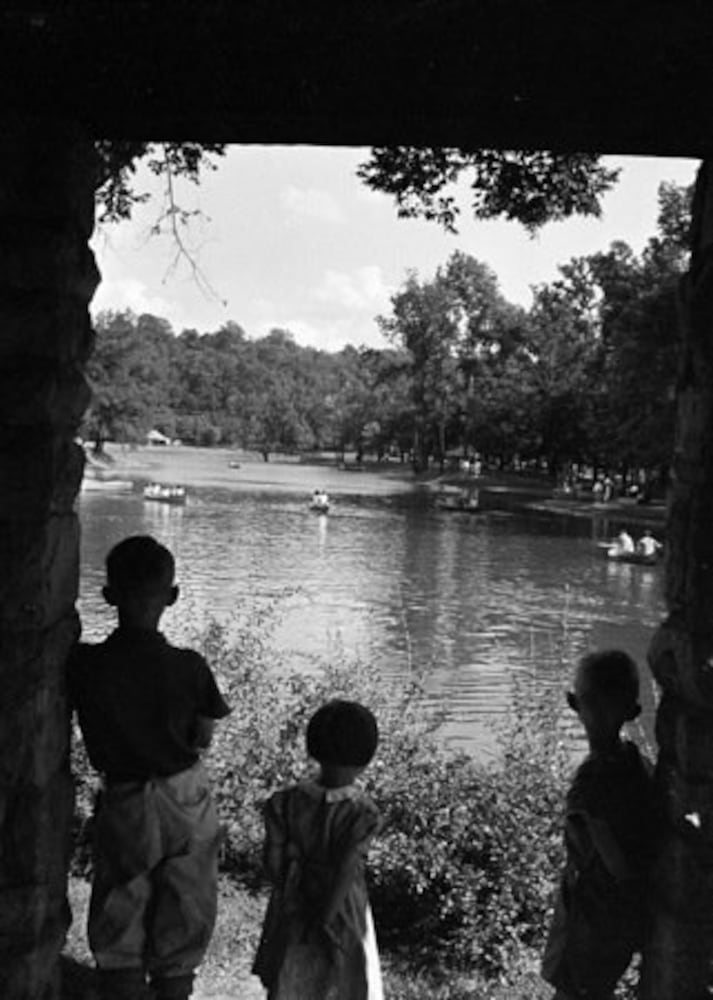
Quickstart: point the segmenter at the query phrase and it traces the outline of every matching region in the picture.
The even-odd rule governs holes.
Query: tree
[[[516,334],[516,311],[501,297],[495,276],[487,266],[460,252],[455,252],[430,281],[421,282],[413,271],[409,274],[403,288],[392,297],[392,316],[377,319],[385,335],[405,351],[408,358],[412,400],[414,461],[419,470],[425,467],[432,453],[443,466],[448,449],[456,441],[465,446],[474,423],[475,377],[484,357],[509,347]]]
[[[358,176],[371,188],[395,196],[399,215],[407,217],[420,216],[437,221],[450,231],[456,231],[456,223],[461,210],[454,195],[448,192],[462,175],[471,175],[471,211],[476,218],[493,218],[499,216],[518,221],[533,231],[546,222],[563,219],[575,214],[600,216],[601,212],[601,196],[616,183],[618,171],[605,168],[596,156],[585,154],[559,154],[542,151],[467,151],[456,148],[442,148],[397,146],[372,148],[370,159],[359,167]]]
[[[95,350],[87,365],[87,375],[92,391],[92,399],[84,421],[84,433],[93,440],[99,452],[105,440],[138,441],[145,436],[159,413],[166,410],[168,403],[167,383],[171,369],[170,362],[173,338],[170,326],[166,321],[145,314],[137,319],[130,311],[120,312],[104,312],[97,317]]]

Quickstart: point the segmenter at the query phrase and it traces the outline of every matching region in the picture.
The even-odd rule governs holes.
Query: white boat
[[[185,504],[187,496],[187,492],[185,487],[177,485],[169,485],[157,483],[150,483],[144,488],[143,493],[144,500],[161,502],[170,504],[179,505]]]
[[[324,514],[328,513],[330,505],[330,500],[328,494],[322,490],[315,490],[310,500],[309,508],[315,512]]]
[[[81,492],[98,492],[127,491],[133,489],[133,481],[112,476],[111,470],[107,470],[86,464],[81,485]]]

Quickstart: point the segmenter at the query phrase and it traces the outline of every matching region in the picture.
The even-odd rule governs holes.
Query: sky
[[[151,235],[165,205],[162,187],[146,170],[137,173],[137,187],[154,195],[147,204],[137,207],[131,221],[98,227],[92,243],[103,278],[92,303],[92,312],[129,309],[138,314],[148,312],[168,320],[176,334],[189,327],[210,334],[229,321],[237,322],[251,338],[262,337],[275,327],[289,330],[299,344],[336,352],[346,345],[387,346],[374,317],[390,313],[390,297],[401,287],[410,269],[428,280],[457,248],[489,265],[497,276],[501,292],[510,302],[530,307],[532,286],[555,280],[558,266],[573,257],[607,249],[612,240],[623,239],[638,253],[656,230],[657,190],[663,180],[687,185],[694,180],[697,161],[665,158],[605,157],[605,164],[622,168],[618,184],[604,199],[601,219],[578,218],[545,226],[533,239],[517,222],[475,221],[464,208],[457,235],[448,234],[435,222],[398,218],[392,197],[368,190],[356,177],[356,166],[368,158],[368,149],[291,146],[232,146],[197,186],[184,181],[177,187],[176,202],[193,213],[184,237],[199,272],[197,278],[187,260],[176,259],[176,242],[168,235]]]

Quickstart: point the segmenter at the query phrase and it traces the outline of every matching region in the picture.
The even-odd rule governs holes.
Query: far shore
[[[152,481],[178,484],[191,488],[210,486],[233,488],[242,484],[281,488],[294,487],[297,468],[304,470],[305,487],[318,486],[335,492],[383,492],[393,488],[407,489],[414,485],[434,491],[443,488],[478,489],[483,509],[606,520],[652,528],[662,533],[666,520],[666,504],[661,500],[639,505],[632,499],[622,498],[603,503],[580,498],[555,496],[552,484],[545,479],[514,473],[489,472],[477,477],[458,471],[441,472],[436,464],[424,473],[415,474],[410,464],[392,460],[378,462],[370,460],[357,464],[352,455],[344,463],[338,455],[273,455],[266,463],[259,453],[219,447],[207,448],[188,446],[133,446],[108,443],[106,447],[106,459],[97,459],[88,451],[88,465],[100,470],[103,477],[133,481],[139,486]]]

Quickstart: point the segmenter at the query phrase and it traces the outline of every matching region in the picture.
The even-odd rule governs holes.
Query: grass
[[[250,968],[259,933],[264,903],[261,898],[238,888],[223,880],[220,887],[219,913],[218,919],[207,957],[199,972],[196,982],[194,1000],[263,1000],[265,994],[258,980],[251,975]],[[89,897],[89,882],[80,878],[71,878],[69,885],[69,899],[73,917],[62,959],[63,985],[61,1000],[98,1000],[94,984],[93,963],[86,939],[85,929]]]
[[[246,890],[227,880],[221,880],[218,919],[207,957],[196,979],[194,1000],[264,1000],[265,993],[256,977],[251,975],[250,968],[259,935],[265,899]],[[538,957],[533,954],[522,954],[506,981],[496,982],[437,968],[415,972],[406,959],[384,953],[382,960],[386,1000],[548,1000],[552,992],[539,978],[537,971]],[[98,1000],[94,982],[93,964],[86,940],[85,930],[89,896],[89,883],[81,878],[70,878],[69,897],[73,918],[62,959],[63,986],[60,1000]]]

